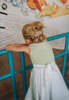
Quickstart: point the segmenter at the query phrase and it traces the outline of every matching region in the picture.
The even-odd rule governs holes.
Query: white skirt
[[[56,63],[54,61],[53,63],[45,65],[39,65],[33,64],[34,67],[31,72],[30,83],[30,85],[26,95],[25,100],[69,100],[69,91],[62,76],[60,71]]]

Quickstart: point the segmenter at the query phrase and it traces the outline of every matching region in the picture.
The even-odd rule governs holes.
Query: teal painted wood
[[[1,50],[0,51],[0,55],[3,55],[8,53],[10,51],[6,51],[5,49]]]
[[[17,99],[16,87],[15,80],[14,70],[13,61],[12,52],[9,51],[7,55],[8,57],[9,68],[11,75],[11,82],[12,86],[13,96],[14,100],[18,100]]]
[[[65,81],[65,82],[69,90],[69,79],[68,79],[66,80]]]
[[[0,81],[1,81],[12,76],[12,74],[10,73],[6,73],[8,74],[5,74],[1,76],[0,77]],[[14,71],[14,75],[18,74],[17,73],[17,71]]]
[[[22,77],[23,85],[24,95],[24,99],[27,91],[26,79],[26,75],[25,66],[24,56],[24,52],[20,52],[20,55],[21,67],[19,70],[21,73],[22,71]]]
[[[65,69],[66,65],[67,55],[69,52],[68,48],[69,42],[68,38],[69,40],[69,32],[66,33],[62,33],[64,34],[57,35],[47,38],[48,42],[49,41],[63,37],[67,36],[66,37],[65,45],[65,49],[64,52],[63,52],[59,54],[55,55],[55,59],[59,57],[64,56],[63,59],[62,71],[62,75],[64,79]]]
[[[47,38],[47,41],[55,40],[56,39],[64,37],[69,35],[69,32],[68,32],[66,33],[65,33],[57,35],[50,37]]]
[[[8,51],[7,52],[5,49],[1,50],[0,51],[0,55],[7,54],[8,58],[9,67],[10,71],[11,72],[0,76],[0,81],[5,79],[11,77],[11,82],[12,86],[13,96],[14,100],[17,100],[16,88],[15,81],[15,74],[17,74],[17,71],[14,71],[13,60],[12,56],[12,52]]]
[[[67,36],[66,37],[65,48],[64,52],[65,50],[66,53],[63,58],[63,62],[62,69],[62,75],[64,79],[65,71],[66,63],[67,57],[68,45],[68,41],[69,35]]]
[[[8,73],[0,76],[0,81],[1,81],[7,78],[11,77],[11,73]]]

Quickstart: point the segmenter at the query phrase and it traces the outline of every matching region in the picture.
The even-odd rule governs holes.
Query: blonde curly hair
[[[34,21],[34,22],[26,24],[23,28],[22,30],[22,34],[25,39],[30,39],[33,43],[38,42],[42,42],[43,40],[43,31],[42,30],[44,27],[43,23],[42,23],[39,21]]]

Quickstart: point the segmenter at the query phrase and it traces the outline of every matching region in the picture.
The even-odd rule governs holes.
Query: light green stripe
[[[31,87],[29,88],[30,92],[31,100],[34,100],[32,98]]]

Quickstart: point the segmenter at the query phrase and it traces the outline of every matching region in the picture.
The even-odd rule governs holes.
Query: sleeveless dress
[[[42,43],[34,43],[29,45],[31,51],[30,56],[30,58],[32,62],[34,67],[33,68],[31,72],[30,81],[30,85],[28,89],[27,93],[24,100],[69,100],[69,91],[65,83],[63,78],[62,77],[61,73],[55,61],[54,54],[52,49],[49,43],[49,41],[48,43],[45,39]]]

